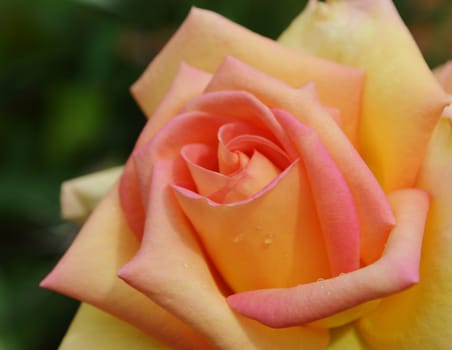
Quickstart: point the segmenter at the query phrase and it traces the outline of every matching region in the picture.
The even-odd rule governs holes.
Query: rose
[[[136,253],[139,244],[128,228],[114,188],[95,211],[70,250],[44,284],[98,306],[179,347],[208,348],[207,340],[220,348],[296,348],[324,348],[328,339],[325,329],[300,327],[273,330],[232,313],[223,298],[230,293],[214,281],[211,274],[218,270],[224,273],[223,278],[237,291],[256,288],[247,284],[247,278],[235,282],[238,270],[228,274],[227,258],[221,261],[221,250],[215,251],[213,268],[203,258],[203,252],[181,213],[172,191],[164,184],[173,177],[176,185],[190,186],[178,172],[167,172],[174,166],[181,166],[178,161],[161,161],[174,153],[175,136],[191,138],[196,134],[173,130],[184,117],[177,116],[180,109],[210,112],[226,101],[244,108],[257,96],[262,102],[251,104],[251,111],[268,106],[283,108],[287,112],[271,111],[278,122],[276,128],[257,128],[255,119],[251,124],[253,135],[264,136],[283,148],[283,160],[276,169],[268,166],[270,176],[249,191],[232,191],[232,200],[238,195],[255,195],[251,203],[257,202],[282,184],[290,171],[298,167],[292,165],[299,155],[306,166],[318,211],[326,213],[321,223],[323,232],[329,232],[329,222],[335,222],[324,193],[329,190],[352,203],[344,208],[332,202],[333,210],[344,210],[348,228],[358,225],[364,233],[366,228],[360,216],[374,214],[369,208],[387,208],[386,200],[373,177],[362,164],[368,163],[386,191],[413,186],[427,142],[443,106],[442,93],[436,86],[390,4],[383,1],[357,8],[354,2],[337,2],[327,5],[311,3],[304,15],[288,31],[283,41],[291,45],[293,32],[299,44],[298,31],[321,29],[315,36],[321,42],[331,31],[324,28],[323,21],[333,27],[353,14],[353,25],[366,27],[367,31],[352,40],[355,45],[344,47],[341,57],[347,62],[367,69],[360,126],[361,143],[357,138],[355,117],[359,109],[360,90],[351,81],[359,80],[359,72],[286,50],[206,13],[195,12],[151,66],[134,89],[144,111],[150,114],[183,54],[183,60],[213,71],[225,54],[230,54],[292,84],[313,80],[322,100],[340,109],[343,134],[314,97],[311,88],[293,89],[232,59],[226,61],[209,84],[208,91],[241,89],[254,93],[208,93],[186,104],[204,90],[207,75],[188,67],[182,68],[143,133],[122,177],[122,205],[132,227],[139,233],[146,218],[146,228],[139,253],[120,273],[123,278],[182,320],[185,324],[115,278],[117,270]],[[356,270],[356,254],[341,255],[331,248],[327,253],[334,278],[293,288],[263,291],[266,304],[261,303],[262,291],[230,297],[230,304],[244,314],[269,324],[278,326],[297,325],[327,316],[365,301],[395,292],[416,282],[419,246],[427,207],[424,197],[418,190],[402,190],[390,195],[397,222],[382,258],[381,251],[387,235],[386,229],[376,229],[381,233],[380,246],[361,249],[362,268]],[[342,324],[368,312],[377,301],[321,321],[320,326]],[[362,318],[358,327],[372,346],[386,340],[389,331],[376,338],[371,314]],[[216,46],[199,38],[204,25],[223,45],[204,61],[204,50]],[[333,171],[316,171],[317,159],[302,151],[313,141],[317,151],[327,154],[320,160]],[[226,112],[224,117],[209,117],[205,121],[215,120],[226,129],[235,110],[228,105],[219,112]],[[326,246],[342,245],[356,249],[356,234],[350,234],[351,240],[331,240]],[[381,55],[395,47],[401,54],[381,67]],[[200,147],[186,146],[182,152],[189,161],[195,155],[200,156]],[[264,287],[278,287],[280,275],[272,280],[263,272]],[[263,147],[268,159],[279,160],[269,155],[275,147],[251,142],[254,148]],[[376,42],[371,39],[385,30],[391,31],[391,38]],[[284,65],[266,58],[265,52],[272,52],[283,58]],[[281,236],[263,236],[261,243],[273,245]],[[150,210],[147,216],[136,206],[138,197]],[[393,97],[388,85],[395,86],[405,93]],[[313,124],[308,127],[300,124],[288,112]],[[374,189],[370,194],[359,190],[362,182]],[[365,57],[355,54],[370,45],[372,49]],[[350,220],[354,201],[358,208],[355,220]],[[360,145],[362,160],[349,144]],[[378,314],[391,297],[384,300],[373,315]],[[428,161],[424,161],[422,174],[429,174]],[[341,90],[330,86],[331,81],[341,82]],[[335,39],[340,45],[342,31],[335,31]],[[405,128],[407,115],[411,117],[412,128]],[[93,317],[92,310],[87,310],[79,317]],[[429,181],[422,187],[435,194]],[[184,209],[196,229],[196,220]],[[203,241],[207,254],[213,248]],[[343,68],[348,79],[340,80]],[[261,166],[266,163],[259,160],[251,163]],[[139,197],[136,189],[140,186],[144,189]],[[303,282],[311,282],[317,271]],[[306,308],[306,300],[317,303]],[[199,117],[194,125],[203,128]],[[244,69],[247,75],[235,79]],[[396,349],[399,340],[390,339]],[[315,142],[317,132],[323,142]],[[161,129],[163,123],[172,118],[171,122]],[[192,198],[179,197],[179,201],[196,199]],[[378,135],[387,137],[383,144]],[[242,240],[240,234],[232,239]],[[367,195],[364,199],[355,193]],[[320,264],[319,259],[309,262]],[[303,74],[295,74],[301,68]]]

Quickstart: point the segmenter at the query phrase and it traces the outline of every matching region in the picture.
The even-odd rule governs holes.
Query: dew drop
[[[273,242],[273,234],[267,234],[265,237],[264,242],[265,246],[266,244],[267,246],[272,244]]]
[[[267,237],[264,241],[264,244],[268,245],[272,243],[272,239],[268,238]]]

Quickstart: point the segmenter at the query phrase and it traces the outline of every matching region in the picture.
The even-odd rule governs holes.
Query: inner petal
[[[286,133],[276,119],[269,107],[253,95],[245,91],[234,91],[220,91],[205,93],[201,96],[192,100],[185,106],[184,111],[201,111],[217,115],[222,115],[226,109],[229,117],[235,118],[243,123],[254,126],[252,134],[258,134],[257,131],[268,130],[264,136],[279,145],[281,145],[292,161],[298,157],[296,151],[288,139]]]
[[[223,174],[229,174],[239,170],[248,162],[248,158],[256,151],[260,152],[277,166],[281,170],[287,168],[292,162],[288,155],[278,146],[277,142],[272,134],[261,129],[253,125],[246,123],[239,122],[235,123],[230,123],[223,126],[219,129],[218,138],[220,146],[218,149],[219,169]]]
[[[255,151],[258,151],[263,154],[270,160],[280,169],[282,170],[288,167],[292,163],[289,159],[286,153],[282,150],[276,145],[267,139],[260,136],[252,135],[240,135],[233,139],[227,144],[227,148],[232,151],[235,150],[239,150],[246,154],[251,154]]]
[[[189,170],[196,187],[198,194],[209,198],[218,203],[229,203],[246,199],[257,193],[270,183],[273,179],[279,175],[281,171],[273,163],[260,153],[255,151],[249,160],[247,159],[245,164],[237,171],[233,174],[229,176],[216,171],[218,163],[216,160],[216,148],[210,145],[200,144],[191,144],[183,147],[181,154]]]
[[[218,167],[217,150],[215,146],[203,144],[190,144],[183,147],[181,151],[181,157],[185,160],[194,182],[198,193],[203,196],[207,196],[210,194],[218,191],[226,185],[228,181],[228,177],[217,171]]]
[[[219,143],[218,148],[218,165],[219,163],[218,171],[221,173],[226,175],[236,173],[241,169],[245,167],[249,160],[249,157],[245,153],[238,151],[230,151],[227,146],[222,143]]]
[[[297,160],[274,179],[257,194],[244,200],[232,203],[222,204],[178,186],[173,186],[177,198],[184,212],[196,230],[202,243],[224,280],[234,292],[264,288],[287,287],[316,281],[320,277],[327,278],[331,276],[324,242],[308,182],[301,163]]]
[[[275,165],[259,152],[255,151],[253,155],[246,166],[243,170],[228,178],[226,185],[219,191],[209,196],[213,201],[220,203],[231,203],[247,199],[258,193],[282,172]]]

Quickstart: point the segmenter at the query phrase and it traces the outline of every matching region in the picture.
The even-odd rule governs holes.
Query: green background
[[[212,9],[261,34],[275,38],[304,6],[305,1],[285,0],[273,1],[229,0],[205,1],[155,0],[27,0],[0,0],[0,350],[56,349],[77,307],[76,302],[48,291],[39,289],[38,284],[63,253],[78,230],[76,226],[59,219],[59,186],[63,180],[124,163],[144,122],[144,118],[130,96],[128,89],[185,17],[191,5]],[[398,0],[396,5],[424,53],[429,64],[432,68],[452,57],[452,8],[450,0]]]

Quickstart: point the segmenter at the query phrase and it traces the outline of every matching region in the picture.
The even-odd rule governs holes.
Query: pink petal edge
[[[170,86],[160,102],[158,108],[153,112],[141,133],[136,143],[135,148],[136,149],[149,141],[152,137],[165,123],[173,118],[184,104],[195,96],[200,95],[210,80],[211,75],[201,70],[199,70],[183,62],[181,62]],[[135,165],[131,157],[127,161],[124,170],[123,175],[120,180],[119,189],[121,205],[126,215],[127,220],[134,233],[141,239],[144,228],[145,214],[145,210],[140,199],[140,186],[136,178],[136,172]],[[135,83],[131,89],[133,95],[146,114],[148,110],[149,98],[148,82],[144,75],[139,81]]]
[[[388,196],[398,222],[391,233],[382,257],[376,262],[361,269],[329,279],[285,289],[268,289],[239,293],[229,296],[227,300],[230,306],[239,313],[274,328],[288,327],[304,324],[321,319],[365,302],[399,292],[417,283],[419,279],[419,266],[425,222],[429,207],[429,198],[426,192],[415,189],[407,189],[393,192]]]
[[[360,267],[360,226],[355,204],[350,190],[344,178],[315,130],[300,123],[293,123],[294,128],[292,132],[295,138],[294,140],[300,152],[300,157],[306,169],[317,212],[319,217],[333,276],[356,270]],[[274,108],[273,112],[278,119],[296,119],[285,111]]]

